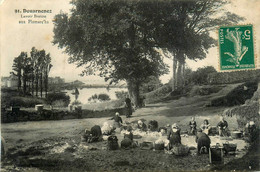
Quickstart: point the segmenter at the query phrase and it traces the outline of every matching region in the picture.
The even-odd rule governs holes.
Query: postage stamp
[[[219,44],[220,66],[220,70],[224,71],[231,70],[252,69],[256,68],[254,53],[254,44],[253,29],[253,25],[241,25],[239,26],[228,26],[220,27],[219,30]]]

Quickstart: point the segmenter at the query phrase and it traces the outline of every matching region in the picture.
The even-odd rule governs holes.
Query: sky
[[[19,55],[22,51],[29,52],[33,46],[40,50],[44,49],[51,54],[53,67],[51,70],[50,76],[59,76],[66,79],[64,81],[72,81],[77,79],[87,83],[104,83],[103,78],[95,76],[86,76],[82,77],[78,75],[82,72],[82,68],[78,68],[73,64],[68,64],[68,55],[56,46],[52,44],[53,32],[53,25],[52,20],[54,16],[62,11],[67,13],[71,9],[70,0],[0,0],[0,50],[1,66],[0,71],[2,76],[8,76],[12,69],[13,59]],[[259,45],[260,41],[260,0],[232,0],[230,5],[225,8],[229,11],[235,13],[246,18],[246,20],[239,24],[253,24],[255,33],[255,44],[256,55],[259,57],[260,53],[260,49]],[[187,65],[195,71],[198,67],[211,66],[218,68],[218,61],[219,57],[218,52],[218,47],[210,48],[209,52],[204,60],[192,61],[187,59]],[[46,18],[34,18],[34,20],[45,20],[49,22],[48,24],[19,24],[19,21],[26,21],[31,18],[24,18],[31,14],[21,13],[15,13],[15,9],[22,11],[23,9],[44,10],[52,10],[52,13],[46,14]],[[168,82],[172,75],[171,71],[169,74],[165,75],[160,78],[163,83]],[[172,66],[172,62],[169,58],[164,60],[170,67],[170,72]],[[217,32],[211,32],[213,37],[217,38]],[[259,58],[257,63],[259,64]]]

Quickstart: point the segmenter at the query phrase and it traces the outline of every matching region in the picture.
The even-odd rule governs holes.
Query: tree
[[[159,9],[160,13],[156,13],[158,16],[154,19],[159,22],[150,22],[155,24],[154,28],[156,33],[158,33],[155,40],[164,51],[166,55],[172,54],[171,55],[173,58],[173,78],[172,89],[175,90],[181,88],[183,84],[185,65],[185,59],[188,58],[193,60],[205,58],[207,53],[208,53],[208,49],[216,45],[216,41],[210,36],[210,32],[218,26],[223,25],[227,25],[236,23],[243,19],[236,15],[226,11],[225,12],[223,7],[229,2],[218,0],[208,0],[186,1],[176,1],[167,1],[166,5],[159,6],[165,10]],[[148,14],[152,11],[147,11]],[[162,20],[158,20],[159,17]]]
[[[28,91],[27,90],[28,87],[29,89],[29,85],[27,88],[27,85],[29,82],[32,71],[32,68],[31,61],[30,57],[27,56],[27,53],[25,53],[25,54],[22,66],[23,76],[22,74],[23,78],[23,92],[25,95]]]
[[[18,80],[18,90],[22,89],[21,88],[22,80],[21,82],[22,76],[22,63],[24,59],[25,53],[26,52],[21,52],[21,54],[13,60],[13,64],[12,69],[13,67],[13,72],[10,73],[16,76],[17,76]]]
[[[41,74],[40,68],[42,61],[41,55],[39,50],[38,50],[34,47],[33,46],[30,53],[31,57],[31,62],[33,71],[32,74],[32,95],[34,95],[34,90],[36,93],[35,95],[38,96],[39,86],[39,80],[40,72]],[[35,87],[34,89],[34,85],[35,83]]]
[[[39,75],[40,91],[40,95],[42,98],[43,88],[43,82],[44,68],[45,64],[43,63],[45,63],[45,59],[46,55],[45,50],[40,50],[39,53],[38,65],[37,63],[39,71]]]
[[[18,77],[18,90],[21,90],[21,86],[23,85],[23,94],[26,94],[27,92],[27,85],[29,80],[28,80],[30,75],[32,71],[30,60],[26,52],[21,52],[20,55],[13,60],[13,72],[10,73]]]
[[[199,68],[197,70],[191,74],[191,79],[193,83],[201,85],[204,84],[208,84],[209,80],[208,81],[208,76],[212,74],[217,73],[216,69],[212,66],[205,66],[207,67]]]
[[[141,86],[141,93],[147,93],[157,89],[163,85],[158,77],[152,76],[151,76],[147,78],[146,81],[143,82]]]
[[[65,52],[70,55],[69,62],[78,64],[76,66],[85,66],[84,74],[93,74],[96,72],[107,81],[109,80],[111,84],[120,80],[126,80],[130,96],[134,99],[136,106],[139,106],[139,89],[141,84],[150,76],[159,76],[167,72],[167,67],[164,63],[157,50],[154,40],[151,36],[153,31],[149,23],[144,21],[143,9],[140,8],[141,3],[138,1],[132,1],[102,0],[98,1],[94,0],[77,0],[72,2],[74,7],[70,16],[67,14],[61,13],[55,16],[54,37],[53,44],[58,44],[59,48],[65,48]]]
[[[50,54],[49,53],[45,56],[44,61],[44,65],[43,69],[44,75],[44,81],[45,93],[45,97],[47,97],[48,91],[48,78],[50,70],[52,67]]]
[[[69,106],[68,105],[70,102],[70,97],[64,93],[60,92],[54,93],[56,92],[52,93],[51,93],[46,96],[46,102],[51,105],[54,105],[52,104],[56,101],[60,101],[64,103],[61,103],[65,106]]]
[[[13,64],[13,72],[10,72],[13,74],[18,77],[18,87],[19,91],[23,83],[23,92],[24,94],[31,91],[32,95],[34,95],[34,89],[36,92],[36,96],[38,96],[38,92],[39,86],[40,83],[40,88],[41,98],[42,96],[43,89],[45,86],[45,91],[47,95],[48,87],[48,75],[52,66],[51,63],[51,59],[50,54],[46,55],[45,50],[37,50],[34,46],[31,50],[30,55],[31,55],[29,58],[26,52],[22,52],[19,56],[14,59]]]
[[[35,79],[37,83],[38,81],[36,80],[37,76],[36,78],[37,68],[38,54],[36,48],[34,47],[33,46],[30,53],[31,59],[32,71],[33,69],[31,79],[32,83],[31,88],[32,86],[31,92],[32,90],[32,95],[34,95],[34,89],[35,89],[34,87]],[[36,94],[37,96],[38,87],[37,89]]]

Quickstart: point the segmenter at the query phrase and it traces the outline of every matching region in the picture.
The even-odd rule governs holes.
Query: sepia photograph
[[[260,0],[0,0],[0,63],[1,151],[0,172],[45,172],[124,171],[170,171],[260,171],[260,59]]]

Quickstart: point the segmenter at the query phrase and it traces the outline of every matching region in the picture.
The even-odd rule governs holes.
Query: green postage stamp
[[[220,65],[220,70],[235,70],[248,69],[252,69],[256,68],[255,62],[254,51],[254,47],[253,26],[251,25],[243,25],[239,26],[228,26],[220,27],[219,30],[219,43]]]

